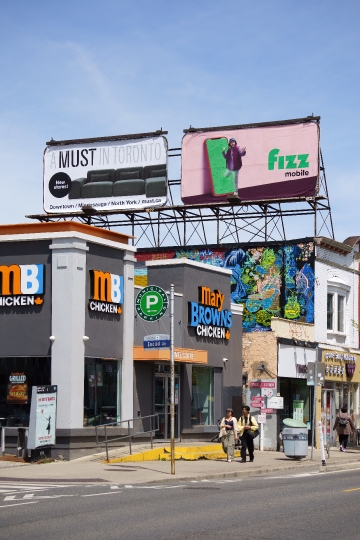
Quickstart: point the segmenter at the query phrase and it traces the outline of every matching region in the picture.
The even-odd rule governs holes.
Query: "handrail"
[[[96,439],[96,444],[99,445],[105,444],[106,448],[106,461],[109,461],[108,450],[108,444],[120,440],[128,438],[129,440],[129,445],[130,455],[132,455],[132,448],[131,443],[132,437],[149,433],[151,441],[151,449],[153,449],[153,432],[159,431],[159,414],[152,414],[154,415],[140,416],[131,419],[113,422],[96,426],[95,425]],[[125,423],[127,423],[128,434],[126,435],[109,439],[107,432],[107,427],[115,427]],[[142,431],[133,433],[131,432],[133,428],[129,427],[132,422],[145,419],[150,417],[150,430],[146,431]],[[105,440],[99,442],[99,435],[98,430],[102,428],[104,429],[104,434]],[[156,419],[155,426],[153,428],[153,419]]]

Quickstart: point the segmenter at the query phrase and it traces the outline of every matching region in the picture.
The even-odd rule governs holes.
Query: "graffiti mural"
[[[300,243],[290,243],[260,247],[243,246],[227,248],[209,248],[202,250],[194,248],[163,251],[141,252],[136,253],[137,262],[135,266],[135,285],[147,286],[147,272],[145,264],[145,260],[153,260],[177,258],[183,258],[233,270],[230,281],[231,289],[231,302],[243,305],[243,325],[244,331],[270,331],[271,317],[280,317],[300,322],[314,323],[314,245],[312,241]]]

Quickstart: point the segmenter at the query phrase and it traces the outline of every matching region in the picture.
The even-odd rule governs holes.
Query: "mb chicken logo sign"
[[[44,301],[44,264],[37,264],[21,265],[13,264],[8,266],[4,265],[0,265],[0,307],[31,306],[42,305]]]
[[[91,284],[91,298],[89,301],[89,307],[90,311],[115,314],[120,315],[122,312],[121,306],[123,303],[123,276],[97,270],[90,270]]]

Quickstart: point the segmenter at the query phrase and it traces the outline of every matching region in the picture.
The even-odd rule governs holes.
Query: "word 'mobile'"
[[[230,339],[230,329],[232,325],[232,315],[231,311],[223,309],[225,295],[218,290],[211,291],[209,287],[203,286],[199,288],[199,302],[189,302],[189,326],[196,327],[196,331],[197,335],[219,339]]]
[[[91,284],[91,295],[92,297],[89,301],[89,310],[104,313],[121,314],[122,312],[120,304],[123,304],[123,298],[124,294],[123,289],[123,276],[97,270],[90,270]]]

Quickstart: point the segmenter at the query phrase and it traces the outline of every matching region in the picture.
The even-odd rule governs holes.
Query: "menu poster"
[[[28,391],[27,378],[24,372],[11,372],[9,376],[7,390],[7,404],[28,404]]]
[[[28,443],[28,448],[31,449],[39,448],[47,446],[54,445],[56,441],[56,415],[57,393],[57,386],[48,385],[44,386],[33,387],[32,391],[32,395]]]

